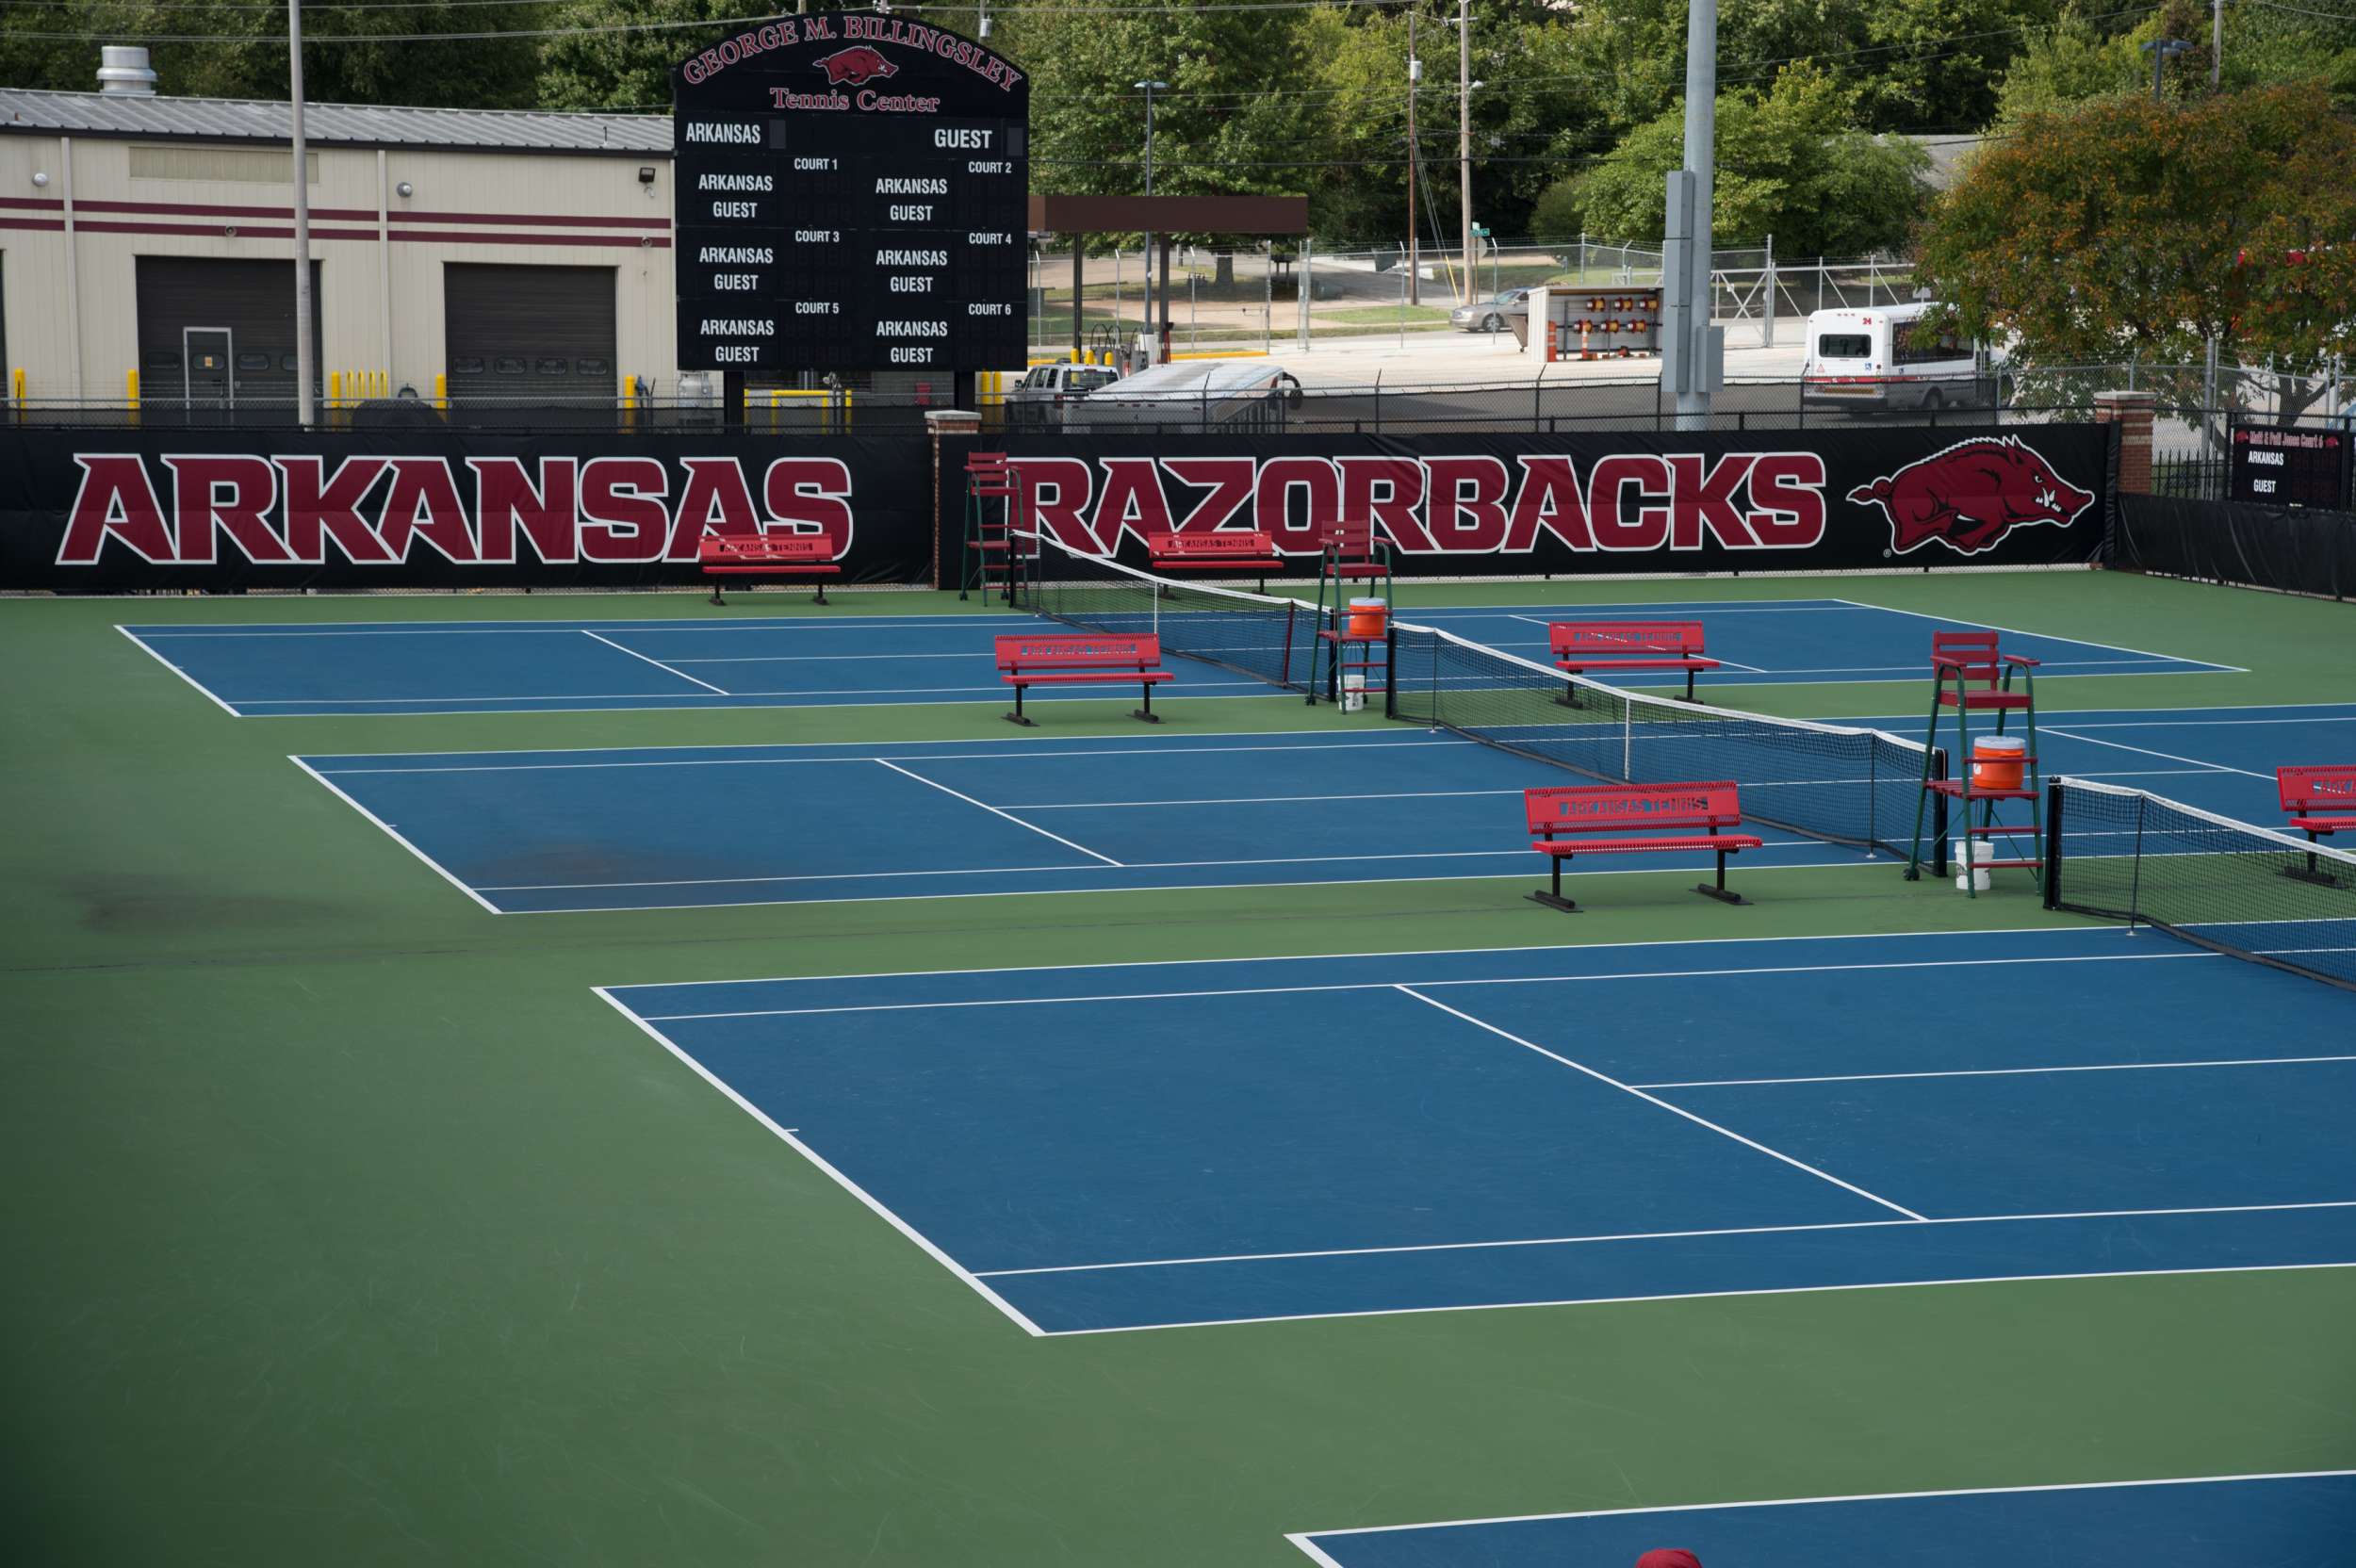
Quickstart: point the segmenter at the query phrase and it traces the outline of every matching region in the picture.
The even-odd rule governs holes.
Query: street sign
[[[2351,435],[2348,431],[2310,427],[2289,428],[2235,423],[2231,433],[2230,492],[2233,499],[2275,505],[2343,508],[2348,505]]]
[[[765,380],[803,370],[974,370],[1021,366],[1026,354],[1028,75],[982,44],[926,23],[864,10],[779,17],[704,48],[674,68],[674,227],[679,368],[736,372]]]

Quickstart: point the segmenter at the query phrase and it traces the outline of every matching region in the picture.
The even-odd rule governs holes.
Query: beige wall
[[[446,363],[441,271],[445,262],[614,267],[616,279],[617,373],[658,377],[667,389],[675,374],[671,252],[667,242],[671,172],[667,156],[472,153],[395,148],[383,153],[382,201],[391,243],[380,242],[380,155],[376,150],[319,147],[312,155],[313,254],[320,261],[321,369],[384,371],[428,396]],[[284,151],[207,143],[156,143],[71,138],[75,300],[68,313],[67,236],[59,230],[0,226],[8,369],[24,368],[33,399],[120,399],[137,357],[135,260],[141,254],[261,259],[290,257],[290,239],[291,217]],[[51,136],[0,136],[0,197],[62,204],[67,142]],[[60,221],[61,206],[0,206],[0,220]],[[185,232],[119,233],[93,223]],[[182,207],[254,209],[246,213],[170,211]],[[93,204],[128,204],[139,211],[93,209]],[[652,185],[639,184],[640,167],[656,170]]]

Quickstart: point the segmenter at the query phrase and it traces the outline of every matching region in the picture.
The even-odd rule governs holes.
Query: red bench
[[[1704,644],[1702,623],[1683,621],[1550,622],[1548,629],[1550,648],[1558,667],[1573,674],[1656,669],[1682,670],[1687,675],[1686,701],[1695,700],[1694,677],[1699,671],[1720,669],[1722,662],[1701,656]],[[1567,706],[1578,706],[1576,684],[1571,685],[1565,700]]]
[[[2341,831],[2356,832],[2356,765],[2302,765],[2277,768],[2279,800],[2291,826],[2304,833],[2312,844]],[[2336,879],[2320,869],[2314,854],[2309,854],[2304,870],[2286,868],[2289,875],[2336,885]]]
[[[1762,839],[1727,830],[1742,825],[1736,783],[1711,782],[1546,787],[1525,791],[1526,816],[1532,849],[1548,857],[1552,873],[1550,890],[1530,893],[1531,901],[1574,913],[1579,907],[1561,892],[1562,863],[1577,855],[1710,850],[1716,853],[1716,884],[1697,884],[1695,891],[1734,905],[1746,902],[1725,887],[1726,855],[1762,846]],[[1607,839],[1586,835],[1619,834]]]
[[[832,560],[836,548],[830,537],[819,534],[768,532],[748,534],[707,534],[698,541],[698,560],[704,575],[714,578],[732,575],[812,578],[816,580],[816,603],[826,605],[825,578],[840,576],[843,568]],[[712,603],[722,605],[721,583],[714,580]]]
[[[1267,577],[1286,565],[1266,531],[1156,531],[1144,534],[1152,568],[1158,572],[1241,570],[1255,572],[1264,590]]]
[[[996,663],[1003,680],[1015,688],[1016,707],[1006,718],[1025,727],[1035,723],[1023,712],[1023,693],[1030,685],[1127,682],[1136,681],[1141,686],[1143,705],[1132,714],[1145,723],[1160,722],[1150,707],[1153,686],[1174,678],[1171,673],[1158,667],[1162,657],[1157,635],[1013,635],[995,637]]]

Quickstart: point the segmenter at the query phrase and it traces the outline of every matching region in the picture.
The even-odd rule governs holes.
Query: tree
[[[2016,357],[2051,365],[2140,361],[2192,365],[2214,337],[2224,364],[2269,360],[2283,372],[2308,372],[2356,349],[2356,126],[2334,110],[2323,86],[2308,83],[2156,106],[2141,93],[2097,101],[2065,113],[2025,113],[2012,137],[1985,150],[1934,208],[1922,233],[1920,262],[1971,335],[2016,342]]]
[[[1851,128],[1855,94],[1817,70],[1796,65],[1780,73],[1767,94],[1726,93],[1718,101],[1712,224],[1715,235],[1755,241],[1771,233],[1787,254],[1858,254],[1894,245],[1906,237],[1924,199],[1919,173],[1928,166],[1928,155],[1909,140],[1875,137]],[[1561,196],[1551,191],[1541,204],[1552,223],[1561,224],[1575,210],[1579,228],[1616,239],[1658,239],[1665,227],[1665,176],[1683,163],[1682,106],[1669,109],[1638,129]]]
[[[745,16],[762,8],[748,8],[735,0],[567,0],[554,8],[547,24],[552,28],[593,29],[640,24],[630,31],[583,31],[547,39],[539,50],[536,85],[540,107],[564,110],[634,108],[651,112],[666,112],[671,100],[671,70],[678,62],[713,40],[743,29],[724,24],[722,19]],[[702,25],[647,26],[651,24],[706,24]]]
[[[534,103],[532,70],[539,41],[519,35],[546,25],[547,8],[539,6],[420,2],[412,8],[320,8],[305,13],[305,96],[318,102],[527,108]],[[283,9],[155,3],[106,4],[97,0],[57,0],[56,4],[8,7],[0,15],[0,79],[17,86],[80,91],[94,90],[101,43],[196,34],[204,42],[155,42],[152,52],[161,92],[173,95],[284,100],[291,89]],[[465,39],[436,37],[450,34],[512,35]]]

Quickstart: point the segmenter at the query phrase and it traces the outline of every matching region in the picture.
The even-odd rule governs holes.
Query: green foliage
[[[2037,28],[2054,20],[2058,0],[1748,0],[1719,11],[1719,81],[1722,89],[1765,86],[1784,65],[1805,58],[1857,92],[1857,124],[1868,130],[1914,131],[1977,127],[1993,112],[1997,82]],[[1685,0],[1588,0],[1579,8],[1573,50],[1614,127],[1630,131],[1667,111],[1682,97],[1688,21]]]
[[[1855,93],[1823,72],[1798,65],[1783,71],[1766,94],[1728,93],[1719,98],[1711,225],[1718,236],[1754,241],[1773,233],[1779,251],[1792,254],[1857,254],[1895,245],[1905,237],[1921,208],[1927,155],[1910,141],[1872,136],[1851,128]],[[1591,171],[1553,188],[1542,203],[1556,239],[1581,230],[1623,239],[1655,239],[1664,232],[1665,176],[1683,162],[1682,107],[1666,111],[1631,133]]]
[[[534,106],[535,39],[419,41],[415,35],[529,30],[545,25],[551,7],[420,3],[417,9],[315,10],[305,13],[305,95],[313,101],[499,108]],[[286,99],[291,90],[286,13],[280,9],[96,3],[91,0],[61,0],[51,6],[10,6],[0,11],[0,80],[15,86],[74,91],[95,91],[101,44],[152,35],[199,34],[240,41],[153,44],[160,92],[174,96]],[[88,40],[42,40],[27,35],[45,32],[91,35]]]
[[[718,25],[718,19],[752,14],[759,7],[748,8],[736,0],[565,0],[554,7],[547,25],[553,28],[598,27],[619,24],[712,22],[711,28],[669,28],[554,37],[546,41],[539,53],[536,83],[540,106],[553,109],[636,108],[666,112],[671,100],[672,66],[712,40],[737,30]]]
[[[2227,363],[2272,358],[2282,368],[2305,370],[2356,344],[2356,123],[2333,113],[2324,87],[2309,83],[2162,105],[2137,93],[2098,100],[2065,113],[2024,113],[2013,137],[1985,151],[1937,205],[1924,230],[1920,261],[1972,335],[2016,339],[2022,357],[2050,364],[2148,360],[2195,362],[2213,335]]]
[[[2169,0],[2158,11],[2129,20],[2129,25],[2082,17],[2073,7],[2052,30],[2040,35],[2014,60],[2001,86],[1996,108],[1999,124],[2009,128],[2028,117],[2102,98],[2151,93],[2151,63],[2140,48],[2145,41],[2174,37],[2197,45],[2169,63],[2163,74],[2163,95],[2174,101],[2209,92],[2211,10],[2198,0]],[[2339,112],[2356,111],[2356,30],[2345,22],[2263,7],[2227,5],[2221,87],[2228,91],[2296,82],[2322,83]]]

